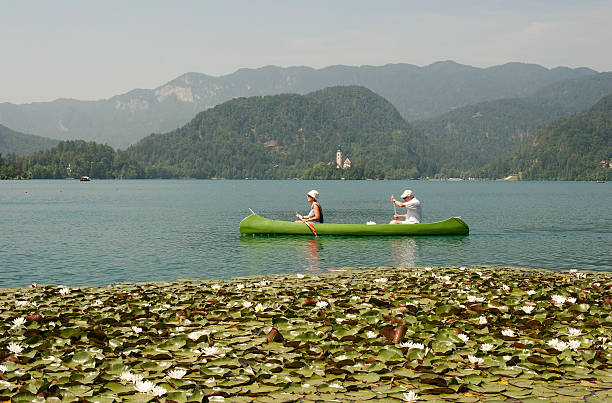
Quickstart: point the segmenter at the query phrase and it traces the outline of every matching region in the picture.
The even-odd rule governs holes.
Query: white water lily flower
[[[515,337],[516,335],[514,331],[510,329],[505,329],[501,332],[503,336],[510,337]]]
[[[529,290],[526,292],[528,295],[532,295],[536,293],[536,291],[534,290]]]
[[[186,374],[188,372],[184,369],[177,368],[167,373],[168,377],[172,378],[173,379],[179,379],[183,378]]]
[[[245,288],[245,285],[241,283],[238,283],[236,286],[237,289],[240,290]]]
[[[557,338],[550,340],[547,344],[554,349],[559,351],[563,351],[570,347],[569,343],[564,342],[559,340]]]
[[[507,285],[505,283],[502,287],[503,290],[505,291],[509,291],[510,289],[511,288]]]
[[[203,349],[203,353],[206,355],[218,355],[222,352],[221,351],[218,347],[214,347],[207,347]]]
[[[403,342],[405,343],[401,343],[400,346],[401,348],[416,349],[424,349],[425,347],[423,344],[419,343],[407,342]]]
[[[103,301],[99,299],[97,299],[94,301],[94,305],[97,306],[103,305]]]
[[[463,341],[465,343],[469,340],[469,336],[465,335],[467,334],[460,333],[462,334],[458,334],[457,337]]]
[[[221,287],[221,285],[217,284],[213,284],[211,287],[211,289],[216,290],[220,289]]]
[[[484,361],[483,359],[472,355],[468,355],[468,358],[471,364],[479,365],[483,363]]]
[[[134,333],[137,334],[141,333],[143,329],[139,327],[135,326],[132,326],[131,328]]]
[[[533,306],[522,306],[521,309],[524,312],[528,314],[529,314],[533,311],[535,307]]]
[[[576,300],[576,298],[572,297],[568,297],[566,300],[566,301],[571,303],[574,304],[575,304]]]
[[[319,301],[316,303],[316,307],[320,308],[324,308],[328,306],[329,305],[327,301]]]
[[[574,328],[568,328],[568,335],[572,337],[577,337],[581,335],[582,333],[582,331],[578,329]]]
[[[16,328],[21,327],[26,323],[26,319],[23,317],[18,317],[13,320],[13,323],[12,328]]]
[[[134,382],[134,374],[129,371],[125,371],[121,373],[120,378],[121,381],[130,382]]]
[[[254,311],[257,312],[263,312],[265,308],[264,307],[261,303],[259,303],[255,306]]]
[[[66,296],[64,295],[69,295],[71,292],[69,288],[65,287],[64,287],[60,289],[59,292],[61,295]]]
[[[20,354],[24,349],[21,345],[13,342],[10,342],[7,347],[9,351],[15,354]]]
[[[209,332],[205,330],[202,330],[198,331],[189,333],[187,337],[192,340],[198,340],[201,336],[209,334]]]
[[[270,281],[266,280],[262,280],[260,283],[261,286],[266,286],[270,284]]]
[[[151,394],[154,396],[158,397],[162,396],[167,393],[167,390],[164,388],[160,386],[156,386],[151,390]]]
[[[177,333],[183,332],[185,331],[185,327],[181,326],[179,326],[175,328],[175,332],[179,332]]]
[[[17,300],[15,303],[17,307],[27,307],[30,303],[29,301],[25,300]]]
[[[302,279],[306,276],[304,274],[298,273],[297,272],[296,276],[298,279]]]
[[[513,357],[510,355],[504,355],[503,357],[504,361],[508,361]]]
[[[243,307],[245,308],[249,308],[254,304],[250,301],[244,301],[242,304]]]
[[[383,277],[375,279],[374,278],[374,282],[381,283],[385,283],[389,280],[387,278]]]
[[[560,295],[556,295],[556,294],[552,296],[551,299],[552,300],[554,305],[562,305],[566,302],[566,298]]]
[[[155,385],[150,381],[144,381],[138,380],[140,381],[135,382],[135,389],[139,392],[145,394],[146,394],[150,392],[154,389]]]
[[[342,318],[336,318],[336,321],[337,323],[341,323],[346,319]]]
[[[372,331],[369,331],[366,333],[366,337],[369,339],[378,337],[376,333]]]
[[[568,344],[570,349],[575,351],[581,347],[581,343],[580,341],[575,339],[572,339],[568,341]]]
[[[352,301],[359,301],[361,298],[358,296],[353,296],[349,299]]]
[[[340,383],[334,382],[330,384],[329,383],[329,388],[342,388],[342,385]]]
[[[419,398],[417,394],[413,391],[409,391],[409,392],[406,393],[406,392],[403,393],[403,397],[404,401],[411,402],[416,402]]]
[[[489,343],[485,343],[481,345],[481,347],[482,351],[487,352],[493,349],[494,345]]]
[[[482,325],[487,324],[488,322],[485,316],[480,316],[479,319],[479,324]]]
[[[470,302],[482,302],[484,301],[484,297],[480,297],[469,295],[467,297],[467,301]]]
[[[0,373],[5,373],[8,369],[5,365],[0,365]]]

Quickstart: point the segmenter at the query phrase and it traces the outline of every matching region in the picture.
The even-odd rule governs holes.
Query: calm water
[[[499,264],[558,269],[583,269],[612,271],[612,185],[581,182],[458,182],[417,181],[184,181],[160,180],[138,181],[36,181],[0,181],[0,287],[21,286],[34,282],[69,285],[101,285],[124,281],[150,281],[186,278],[228,278],[244,275],[320,271],[343,266],[445,265]],[[422,202],[424,220],[435,221],[456,215],[465,218],[471,229],[470,236],[409,238],[361,237],[298,237],[240,236],[238,222],[249,213],[249,207],[265,217],[290,220],[296,212],[307,213],[309,207],[304,194],[312,188],[319,189],[327,222],[364,223],[369,220],[384,224],[392,218],[391,193],[398,197],[404,188],[411,188]]]

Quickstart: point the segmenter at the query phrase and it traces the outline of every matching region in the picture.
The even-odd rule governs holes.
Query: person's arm
[[[303,221],[307,222],[308,221],[318,221],[320,218],[320,208],[317,202],[313,204],[313,208],[314,216],[312,217],[305,217],[304,216]]]

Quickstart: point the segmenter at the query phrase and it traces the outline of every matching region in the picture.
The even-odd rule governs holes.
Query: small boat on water
[[[242,220],[239,225],[239,231],[244,234],[273,234],[296,235],[332,235],[359,236],[411,236],[434,235],[469,235],[469,226],[460,217],[454,217],[438,222],[415,224],[348,224],[326,223],[311,223],[315,230],[313,231],[310,226],[300,222],[292,222],[268,219],[253,213]]]
[[[82,176],[81,178],[80,176],[80,181],[89,181],[91,180],[90,177],[86,176]]]

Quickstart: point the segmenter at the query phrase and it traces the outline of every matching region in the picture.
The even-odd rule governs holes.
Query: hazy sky
[[[186,72],[199,72],[216,76],[229,74],[242,67],[256,68],[267,65],[290,66],[301,65],[319,68],[337,64],[352,65],[382,65],[390,63],[407,63],[422,66],[441,60],[452,60],[473,66],[486,67],[512,62],[527,62],[546,66],[589,67],[599,71],[612,71],[612,2],[608,0],[490,0],[367,1],[349,0],[269,1],[263,0],[225,1],[87,0],[63,1],[0,0],[0,102],[24,103],[65,98],[89,100],[107,98],[137,88],[155,88]]]

